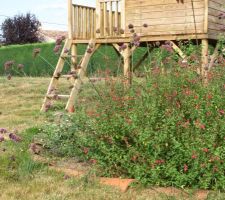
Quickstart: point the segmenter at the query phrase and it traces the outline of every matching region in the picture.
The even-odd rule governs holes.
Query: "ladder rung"
[[[73,75],[62,75],[61,78],[68,78],[66,79],[71,78],[77,79],[78,78],[76,74],[71,74]]]
[[[56,100],[65,99],[69,98],[71,96],[69,95],[57,95],[51,94],[53,95],[47,95],[47,98]]]
[[[62,55],[61,58],[72,58],[83,57],[83,55],[78,55],[74,56],[70,55]]]

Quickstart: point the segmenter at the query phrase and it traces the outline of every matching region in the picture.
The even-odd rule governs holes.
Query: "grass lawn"
[[[193,195],[196,191],[185,191],[185,195],[179,195],[174,189],[174,194],[170,192],[170,194],[163,194],[162,192],[151,189],[132,189],[125,193],[122,193],[118,190],[112,188],[99,185],[96,181],[87,179],[86,178],[65,180],[63,175],[50,170],[46,167],[43,167],[32,174],[31,178],[18,181],[2,178],[0,173],[0,199],[5,200],[26,200],[30,199],[45,200],[71,200],[78,199],[83,200],[94,199],[119,199],[124,200],[133,199],[148,200],[159,199],[197,199]],[[15,128],[21,132],[27,128],[36,126],[45,122],[51,114],[41,114],[39,112],[45,92],[49,82],[49,78],[32,78],[28,77],[20,78],[13,78],[10,82],[4,77],[0,77],[0,126],[11,130]],[[210,200],[214,200],[225,199],[225,195],[215,192],[209,192],[207,199]],[[1,155],[2,147],[0,142],[0,157]],[[207,198],[198,198],[202,200]]]

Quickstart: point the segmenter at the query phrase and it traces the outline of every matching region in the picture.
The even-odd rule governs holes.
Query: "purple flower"
[[[127,45],[125,44],[121,44],[119,48],[119,51],[123,51],[123,50],[127,49]]]
[[[93,52],[91,48],[88,48],[87,51],[87,53],[91,54]]]
[[[224,13],[220,13],[218,16],[219,19],[224,19],[225,18],[225,14]]]
[[[173,50],[171,46],[172,45],[164,44],[166,45],[162,45],[161,48],[162,49],[163,49],[171,53],[173,52]]]
[[[7,77],[8,80],[11,80],[12,78],[11,74],[8,74]]]
[[[53,51],[56,53],[58,53],[60,50],[62,46],[63,45],[56,45]]]
[[[66,48],[64,51],[65,54],[69,53],[69,50]]]
[[[22,140],[21,137],[20,137],[14,133],[10,133],[9,136],[9,138],[15,142],[20,142]]]
[[[4,66],[5,70],[9,70],[15,63],[16,62],[12,60],[10,61],[6,61],[4,64]]]
[[[17,68],[20,70],[22,70],[24,67],[24,65],[22,64],[18,64]]]
[[[56,43],[56,45],[61,45],[62,43],[64,39],[65,41],[65,36],[57,36]]]
[[[7,130],[4,128],[0,128],[0,133],[4,133],[2,134],[7,133]]]
[[[4,141],[5,140],[3,136],[1,134],[0,136],[0,143]]]
[[[134,42],[139,42],[141,38],[141,37],[137,35],[135,36],[134,37]]]
[[[52,106],[51,102],[48,102],[45,107],[45,111],[47,112]]]
[[[33,50],[33,57],[35,58],[40,54],[41,50],[40,48],[37,48]]]
[[[41,149],[37,144],[33,143],[31,143],[30,146],[29,151],[30,149],[31,153],[36,154],[40,154],[41,150]]]
[[[135,41],[133,44],[135,45],[133,46],[139,47],[140,46],[140,42],[139,41]]]

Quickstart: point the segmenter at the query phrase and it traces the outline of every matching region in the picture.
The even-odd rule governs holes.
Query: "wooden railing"
[[[117,37],[123,35],[123,26],[121,22],[122,16],[121,11],[120,13],[121,7],[121,2],[124,0],[97,0],[97,8],[79,5],[73,4],[71,11],[71,21],[72,37],[75,39],[81,39],[88,40],[92,38],[100,38]]]
[[[73,5],[72,10],[72,30],[73,38],[76,39],[88,39],[95,38],[96,36],[96,9],[92,7],[83,6],[79,5]]]
[[[121,35],[123,31],[121,27],[121,13],[120,11],[122,6],[121,5],[122,0],[98,0],[97,7],[97,37],[112,37],[119,36]]]

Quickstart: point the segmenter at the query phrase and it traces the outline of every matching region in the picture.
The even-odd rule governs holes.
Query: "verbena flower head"
[[[10,133],[9,136],[10,139],[15,142],[20,142],[22,140],[21,137],[20,137],[14,133]]]
[[[54,53],[57,53],[55,54],[59,53],[59,52],[62,47],[62,45],[56,45],[54,49],[53,48]]]
[[[65,36],[59,35],[61,36],[57,36],[56,41],[56,45],[61,45],[64,40],[65,40]]]
[[[10,61],[6,61],[4,65],[4,67],[6,71],[10,69],[15,63],[16,62],[12,60]]]
[[[7,130],[4,128],[0,128],[0,133],[5,134],[3,133],[7,133]]]
[[[24,69],[24,65],[23,64],[19,64],[18,63],[17,68],[20,70]]]
[[[35,48],[33,51],[33,57],[35,58],[40,54],[41,50],[40,48]]]
[[[12,79],[12,75],[10,74],[8,74],[7,77],[8,80],[11,80]]]
[[[123,51],[123,50],[127,49],[127,45],[123,43],[123,44],[120,45],[119,50],[119,51]]]
[[[0,143],[4,141],[5,140],[3,136],[1,134],[0,136]]]

